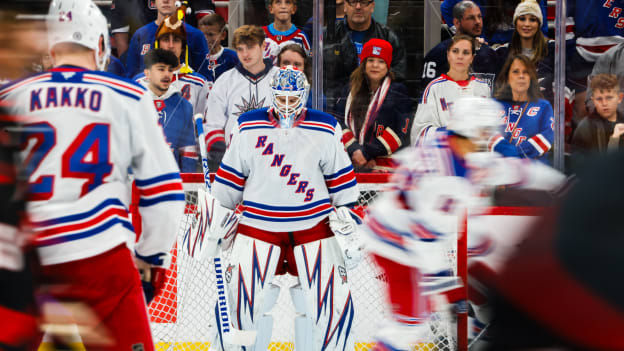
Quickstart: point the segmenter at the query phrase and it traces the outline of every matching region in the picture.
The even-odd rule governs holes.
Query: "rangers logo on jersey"
[[[372,49],[373,55],[380,55],[381,53],[381,47],[373,46],[373,51]]]
[[[263,99],[259,101],[257,101],[257,96],[253,95],[252,95],[249,100],[247,100],[243,97],[241,102],[243,103],[239,104],[235,104],[235,107],[238,108],[238,112],[235,112],[234,115],[239,116],[244,113],[250,111],[262,108],[264,105],[265,98],[261,98]]]

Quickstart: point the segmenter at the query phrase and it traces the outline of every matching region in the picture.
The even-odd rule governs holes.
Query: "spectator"
[[[210,51],[206,58],[207,64],[202,65],[202,71],[199,72],[206,77],[210,90],[218,77],[226,71],[234,67],[238,62],[238,58],[235,51],[231,49],[222,47],[221,42],[225,39],[227,34],[225,21],[221,15],[216,13],[202,17],[199,21],[199,28],[205,36]]]
[[[208,108],[204,125],[206,133],[206,145],[208,150],[210,170],[214,170],[218,168],[221,158],[230,139],[232,128],[236,125],[238,117],[245,112],[269,106],[271,102],[271,93],[270,82],[277,70],[269,59],[263,59],[263,45],[265,37],[262,28],[254,25],[243,25],[236,30],[233,35],[233,45],[236,51],[240,62],[232,69],[224,73],[217,79],[209,96],[207,104]]]
[[[491,91],[488,83],[480,80],[469,74],[471,65],[475,57],[476,38],[463,34],[459,34],[450,39],[450,44],[447,48],[447,57],[445,61],[449,63],[448,71],[429,83],[424,92],[416,113],[411,131],[411,145],[423,145],[427,139],[434,137],[437,129],[446,127],[449,117],[449,106],[461,96],[467,96],[490,97]]]
[[[615,74],[620,78],[624,77],[624,42],[613,47],[598,57],[593,67],[591,74],[592,77],[599,74]],[[592,95],[591,83],[588,88],[585,102],[589,112],[593,111],[594,106],[591,99]],[[618,113],[624,114],[624,104],[618,104]]]
[[[359,65],[359,55],[365,42],[373,38],[379,38],[387,41],[393,46],[392,69],[397,80],[401,80],[405,78],[407,63],[406,53],[397,36],[392,30],[385,26],[376,22],[372,17],[375,5],[374,0],[345,0],[345,21],[336,21],[334,35],[331,37],[323,36],[326,41],[323,49],[324,69],[324,81],[325,93],[329,101],[328,108],[333,109],[350,75]]]
[[[610,1],[596,0],[567,0],[566,34],[568,49],[566,56],[566,77],[575,84],[570,86],[575,92],[575,115],[580,118],[587,115],[587,110],[585,105],[587,84],[587,79],[590,74],[597,59],[612,47],[624,41],[624,20],[622,16],[622,10],[624,3],[620,0]]]
[[[599,74],[591,78],[590,86],[593,93],[591,97],[595,110],[582,120],[575,131],[572,139],[572,143],[575,152],[586,153],[593,151],[604,152],[608,149],[617,149],[624,145],[624,138],[621,137],[624,132],[624,115],[617,110],[624,96],[624,93],[621,92],[617,76],[612,74]]]
[[[539,6],[535,0],[524,0],[516,8],[513,18],[513,24],[515,28],[511,37],[511,41],[496,49],[496,51],[502,61],[519,54],[523,54],[529,58],[536,65],[540,88],[540,90],[552,104],[553,98],[554,57],[555,45],[553,40],[547,40],[539,29],[540,25],[544,22]]]
[[[540,8],[535,0],[523,0],[516,8],[513,19],[515,29],[510,42],[496,49],[500,62],[504,62],[508,57],[512,57],[519,54],[523,54],[531,59],[531,60],[536,67],[539,87],[541,92],[546,100],[550,101],[551,107],[554,103],[554,91],[553,87],[554,77],[554,61],[555,45],[554,40],[547,40],[542,33],[538,30],[540,25],[544,20]],[[565,136],[571,135],[572,130],[571,126],[573,110],[573,93],[567,83],[563,88],[565,92]]]
[[[152,47],[156,39],[156,33],[161,26],[165,18],[175,13],[176,9],[173,0],[154,0],[158,13],[157,19],[153,22],[147,24],[136,31],[132,37],[129,47],[126,65],[128,77],[133,77],[144,69],[142,58]],[[184,30],[187,35],[187,47],[190,59],[184,62],[197,71],[200,67],[209,51],[203,33],[197,29],[185,23]]]
[[[489,45],[500,44],[510,42],[514,28],[512,17],[514,10],[522,0],[507,1],[499,0],[476,0],[474,1],[479,7],[484,19],[484,31],[483,36]],[[454,35],[457,32],[453,22],[453,7],[462,0],[444,0],[441,5],[441,15],[445,22]],[[547,1],[540,0],[539,8],[542,18],[546,18],[547,12]],[[542,20],[541,27],[541,31],[544,35],[548,35],[548,23]]]
[[[156,38],[155,47],[164,49],[173,52],[178,59],[178,63],[175,69],[173,86],[181,92],[182,97],[189,101],[193,107],[193,114],[200,114],[204,115],[206,110],[206,102],[209,92],[209,86],[203,76],[195,72],[182,61],[182,57],[188,57],[187,33],[185,31],[185,26],[179,25],[178,15],[174,14],[166,18],[159,27],[155,35]],[[145,73],[141,73],[133,78],[140,83],[145,84],[148,79]],[[179,10],[183,13],[185,5]]]
[[[554,121],[553,109],[549,102],[541,98],[536,71],[533,62],[524,55],[521,54],[508,58],[497,80],[497,89],[494,97],[503,105],[505,112],[503,119],[504,129],[503,134],[493,138],[490,147],[494,151],[498,152],[505,156],[536,159],[545,163],[549,163],[548,155],[554,140],[554,133],[553,129]]]
[[[305,51],[308,56],[310,54],[311,46],[306,34],[292,23],[291,19],[297,10],[297,4],[296,0],[270,0],[269,11],[274,16],[274,22],[268,25],[263,27],[265,34],[264,57],[276,62],[276,57],[283,46],[293,43],[300,45]]]
[[[123,58],[128,48],[130,33],[134,33],[135,30],[157,19],[158,12],[155,1],[137,0],[113,0],[111,6],[110,23],[114,41],[117,51],[118,58]],[[198,20],[204,16],[214,12],[215,8],[211,0],[188,0],[194,15],[185,17],[186,22],[195,27]]]
[[[290,65],[304,72],[309,83],[312,84],[311,63],[309,57],[301,46],[297,44],[290,44],[283,47],[277,57],[277,67],[282,67]],[[313,96],[312,89],[311,87],[308,97],[306,105],[307,108],[312,108]],[[323,95],[323,109],[326,109],[326,99]]]
[[[478,6],[473,1],[461,1],[454,6],[453,11],[453,22],[459,34],[464,34],[476,38],[482,34],[483,26],[481,12]],[[449,70],[449,63],[447,60],[447,52],[452,40],[448,39],[440,43],[427,53],[424,60],[423,72],[421,78],[421,94],[432,80]],[[475,75],[482,80],[486,81],[490,87],[493,87],[496,74],[498,73],[500,64],[496,52],[482,41],[484,39],[477,39],[476,46],[476,53],[472,68]]]
[[[153,49],[145,55],[144,60],[145,69],[144,73],[146,78],[142,83],[151,94],[159,117],[159,123],[162,127],[167,141],[173,153],[175,159],[181,172],[194,172],[198,171],[196,139],[194,134],[193,113],[193,106],[181,96],[180,92],[172,83],[174,71],[179,64],[178,59],[173,52],[162,49]]]
[[[411,100],[404,85],[394,81],[394,74],[391,70],[392,54],[393,49],[390,43],[381,39],[372,39],[364,44],[361,55],[361,63],[350,76],[350,88],[345,97],[341,98],[337,106],[344,115],[339,120],[343,129],[343,142],[355,169],[386,169],[391,167],[393,163],[388,157],[410,143],[408,137],[411,107]]]

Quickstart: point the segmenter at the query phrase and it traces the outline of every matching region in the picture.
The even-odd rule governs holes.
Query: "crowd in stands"
[[[422,67],[410,62],[401,31],[374,20],[375,0],[336,0],[334,22],[325,25],[322,51],[323,73],[322,109],[334,115],[343,129],[343,142],[356,169],[363,171],[385,171],[393,167],[392,154],[408,145],[422,143],[446,126],[449,110],[456,99],[465,95],[493,97],[503,105],[501,134],[489,146],[505,155],[538,159],[551,165],[555,132],[554,95],[555,50],[554,33],[548,26],[546,0],[503,1],[499,0],[445,0],[440,2],[441,21],[446,23],[453,35],[423,54]],[[268,106],[270,99],[269,83],[275,66],[291,65],[303,71],[312,83],[312,19],[302,23],[297,0],[266,0],[263,5],[269,16],[264,23],[246,24],[233,29],[218,12],[211,0],[188,1],[178,13],[174,0],[134,1],[113,0],[109,17],[115,57],[111,57],[108,71],[138,81],[152,92],[166,134],[184,171],[198,170],[199,166],[182,165],[186,157],[195,157],[197,153],[173,134],[194,132],[180,128],[177,119],[190,119],[186,114],[203,114],[211,168],[216,169],[229,141],[230,130],[236,118],[249,110]],[[565,94],[565,152],[579,155],[572,164],[592,151],[603,151],[617,146],[624,127],[621,116],[624,112],[618,78],[623,74],[624,36],[619,2],[572,1],[568,8],[566,53],[567,57]],[[163,51],[172,51],[178,62],[173,65]],[[406,82],[411,73],[419,78],[415,84]],[[312,107],[312,91],[307,106]],[[184,99],[171,98],[177,94]]]

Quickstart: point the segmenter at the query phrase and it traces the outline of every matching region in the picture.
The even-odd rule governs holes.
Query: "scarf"
[[[363,144],[366,133],[375,120],[379,110],[383,104],[390,87],[391,83],[390,77],[386,77],[371,99],[365,117],[364,122],[361,129],[357,135],[355,135],[358,143]],[[352,100],[352,94],[350,93],[347,99],[346,105],[345,107],[346,123],[353,133],[356,134],[355,122],[352,116],[351,117],[350,107]]]

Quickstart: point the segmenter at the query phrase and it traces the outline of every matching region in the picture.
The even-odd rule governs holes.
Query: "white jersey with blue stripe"
[[[241,202],[244,208],[241,223],[268,231],[279,232],[305,230],[325,219],[335,206],[356,204],[359,193],[352,165],[340,141],[341,131],[335,119],[330,115],[314,110],[305,110],[293,128],[281,129],[269,108],[264,108],[240,115],[232,140],[223,158],[215,179],[212,193],[226,207],[233,208]]]
[[[44,265],[67,262],[95,256],[123,243],[134,244],[135,234],[128,214],[131,192],[128,170],[132,169],[141,196],[140,209],[144,222],[144,233],[135,248],[138,254],[148,257],[168,252],[173,243],[184,204],[184,198],[178,168],[166,143],[152,99],[141,86],[113,75],[70,66],[63,66],[5,86],[0,91],[0,98],[11,105],[11,113],[22,117],[24,146],[21,156],[29,178],[29,192],[28,213],[36,235],[34,241]]]
[[[449,119],[451,105],[459,98],[465,96],[472,96],[488,98],[491,94],[489,85],[485,82],[473,77],[464,81],[456,81],[444,74],[439,77],[428,84],[424,92],[420,103],[417,109],[411,131],[411,145],[423,145],[427,139],[434,136],[437,129],[446,127]]]

